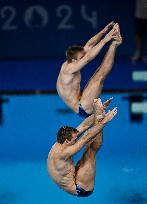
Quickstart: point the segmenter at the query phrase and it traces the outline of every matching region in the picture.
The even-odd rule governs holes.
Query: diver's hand
[[[111,29],[109,28],[111,28],[115,25],[114,21],[112,21],[102,29],[102,33],[105,34]]]
[[[113,99],[113,97],[110,98],[103,103],[103,109],[106,110],[110,104]]]
[[[114,118],[117,113],[117,108],[116,106],[113,110],[109,111],[107,112],[109,113],[106,113],[105,117],[101,122],[104,124],[108,123],[110,121]]]
[[[116,24],[115,24],[112,29],[113,30],[109,30],[111,31],[105,35],[104,39],[103,39],[105,43],[109,42],[110,41],[115,37],[116,37],[117,33],[118,35],[118,30],[116,26]]]

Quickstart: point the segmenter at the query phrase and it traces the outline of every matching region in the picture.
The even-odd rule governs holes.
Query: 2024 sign
[[[56,26],[57,29],[62,30],[66,30],[73,29],[77,26],[72,23],[71,22],[75,15],[71,6],[64,4],[62,4],[55,8],[55,16],[51,17],[50,14],[49,9],[41,5],[32,5],[27,8],[22,15],[22,20],[21,24],[24,23],[24,25],[28,28],[32,29],[33,28],[37,28],[41,29],[46,27],[49,26],[49,22],[55,17],[59,19],[59,21],[57,25]],[[0,9],[0,13],[1,29],[7,31],[16,30],[20,27],[19,26],[16,19],[18,17],[18,13],[16,8],[14,6],[10,5],[6,5]],[[91,25],[93,29],[97,29],[98,21],[98,15],[97,11],[90,11],[88,10],[86,5],[82,4],[79,8],[79,14],[81,18],[80,20],[87,21]]]

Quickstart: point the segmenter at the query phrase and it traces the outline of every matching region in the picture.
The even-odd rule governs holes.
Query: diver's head
[[[75,128],[73,128],[68,126],[64,126],[60,128],[57,134],[57,142],[61,144],[67,143],[74,144],[76,141],[79,131]]]
[[[66,56],[68,63],[70,63],[74,61],[80,60],[85,54],[84,47],[79,45],[74,45],[70,47],[69,47],[66,52]]]

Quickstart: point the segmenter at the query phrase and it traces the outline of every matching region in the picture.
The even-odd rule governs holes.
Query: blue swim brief
[[[82,106],[80,102],[78,103],[79,107],[79,111],[78,115],[81,117],[86,118],[92,115],[87,113],[86,113]]]
[[[93,192],[94,191],[87,191],[80,187],[80,185],[76,184],[76,190],[78,194],[77,196],[80,197],[86,197],[90,196]]]

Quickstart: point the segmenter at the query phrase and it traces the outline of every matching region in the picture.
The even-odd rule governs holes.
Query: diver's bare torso
[[[58,143],[56,143],[51,150],[48,156],[48,165],[47,163],[48,168],[48,172],[50,176],[51,176],[55,183],[59,185],[63,190],[75,195],[77,195],[75,183],[75,169],[72,158],[65,159],[60,157],[61,154],[62,156],[63,146]]]
[[[72,73],[72,74],[67,72],[66,70],[67,70],[69,66],[69,70],[70,69],[69,64],[66,62],[62,65],[60,73],[57,80],[57,89],[58,93],[65,103],[70,107],[76,112],[78,112],[78,103],[80,99],[80,89],[81,75],[80,71],[76,72],[77,73]]]

